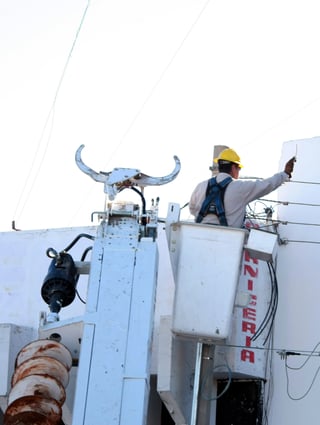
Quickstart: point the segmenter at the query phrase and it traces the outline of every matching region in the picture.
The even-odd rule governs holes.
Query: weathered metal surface
[[[62,344],[53,340],[37,340],[28,344],[20,350],[16,358],[16,368],[11,381],[12,387],[8,397],[8,407],[5,413],[5,425],[22,425],[26,424],[39,425],[56,425],[60,424],[62,413],[61,407],[64,403],[66,398],[65,388],[68,384],[69,380],[69,371],[72,365],[72,358],[68,349]]]
[[[62,405],[64,403],[66,396],[65,390],[61,383],[54,378],[48,375],[31,375],[25,377],[18,381],[15,385],[11,390],[8,397],[8,406],[17,399],[24,396],[31,396],[35,395],[44,397],[45,398],[51,398],[55,399],[58,403]]]
[[[118,217],[114,224],[101,223],[92,252],[91,265],[83,333],[72,420],[73,425],[138,425],[146,424],[147,411],[150,388],[149,384],[152,335],[158,263],[158,249],[152,238],[140,238],[140,228],[135,217]]]
[[[16,400],[11,404],[10,404],[5,413],[4,420],[4,425],[57,425],[60,423],[62,415],[62,410],[58,402],[54,399],[50,399],[35,395],[36,396],[25,396]]]
[[[40,356],[28,359],[19,365],[16,369],[12,377],[11,385],[14,386],[18,381],[27,376],[34,375],[48,375],[58,380],[63,386],[65,388],[67,387],[69,380],[69,374],[67,369],[65,365],[58,360],[52,357],[46,356]]]
[[[70,352],[64,345],[59,342],[52,340],[40,340],[42,339],[31,342],[21,349],[17,356],[16,361],[16,368],[25,361],[31,358],[46,356],[54,358],[59,361],[66,366],[67,370],[70,370],[72,363],[72,357]]]

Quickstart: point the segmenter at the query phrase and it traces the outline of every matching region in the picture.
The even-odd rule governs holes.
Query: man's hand
[[[296,162],[296,158],[294,157],[293,157],[286,163],[284,171],[288,174],[289,178],[293,177],[292,176],[292,174],[294,167],[294,162]]]

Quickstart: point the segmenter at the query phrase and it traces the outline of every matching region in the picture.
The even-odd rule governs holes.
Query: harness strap
[[[220,225],[224,226],[228,226],[228,224],[225,215],[224,205],[223,203],[225,190],[228,185],[232,180],[232,178],[228,177],[219,183],[216,181],[216,177],[212,177],[208,182],[205,199],[202,205],[198,215],[196,219],[196,223],[201,223],[204,217],[208,214],[214,214],[218,217]]]

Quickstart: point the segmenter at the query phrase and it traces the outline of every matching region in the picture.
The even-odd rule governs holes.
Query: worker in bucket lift
[[[218,174],[210,179],[199,183],[193,191],[189,204],[190,213],[194,216],[197,223],[220,225],[240,228],[244,226],[245,214],[247,204],[273,191],[290,178],[294,167],[295,157],[291,158],[285,165],[284,171],[278,173],[271,177],[260,180],[238,180],[240,170],[243,166],[239,156],[233,149],[227,148],[222,151],[217,158],[214,158],[214,162],[218,164]]]

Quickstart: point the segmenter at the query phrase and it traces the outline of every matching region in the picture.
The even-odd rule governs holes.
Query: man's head
[[[240,169],[244,166],[241,163],[240,158],[236,152],[232,149],[228,148],[220,152],[219,156],[216,159],[215,157],[213,162],[218,163],[219,171],[220,172],[224,172],[230,174],[233,178],[238,179]]]

